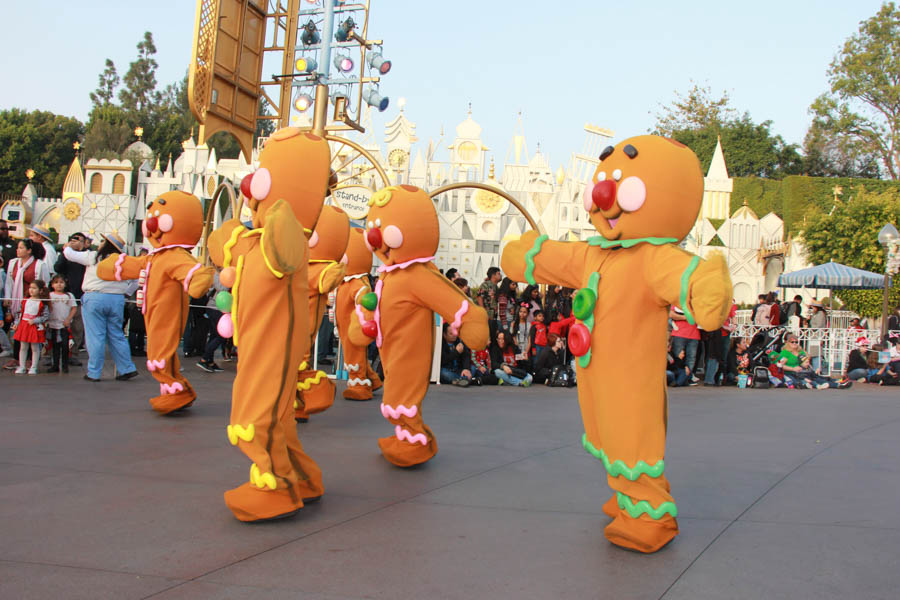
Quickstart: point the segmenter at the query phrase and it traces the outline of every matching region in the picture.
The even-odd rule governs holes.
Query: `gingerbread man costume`
[[[302,422],[308,421],[308,416],[328,409],[334,402],[335,385],[325,372],[308,368],[312,365],[310,357],[327,305],[327,297],[340,283],[344,275],[345,264],[340,262],[348,243],[350,228],[349,218],[343,210],[337,207],[326,205],[323,209],[309,242],[310,249],[308,274],[309,294],[310,343],[308,350],[299,367],[297,383],[297,403],[295,407],[295,419]]]
[[[97,265],[97,276],[105,280],[142,279],[142,287],[138,294],[143,298],[142,310],[145,319],[147,335],[147,368],[160,384],[160,395],[150,399],[151,406],[162,415],[189,407],[196,398],[196,393],[181,372],[177,352],[188,314],[189,296],[200,297],[212,286],[214,271],[213,267],[203,267],[189,251],[197,244],[202,233],[203,217],[201,201],[193,195],[180,191],[171,191],[161,195],[148,205],[142,228],[144,237],[153,248],[147,256],[133,257],[122,254],[111,255]]]
[[[379,445],[386,460],[398,466],[407,467],[426,462],[437,453],[435,436],[423,421],[421,406],[429,384],[435,333],[434,312],[440,314],[458,333],[463,342],[471,348],[481,349],[486,346],[489,334],[486,311],[474,304],[453,284],[442,275],[432,262],[439,243],[439,223],[432,201],[424,191],[412,186],[400,185],[386,188],[373,195],[367,219],[366,244],[384,264],[377,269],[381,275],[371,296],[360,298],[357,321],[351,320],[349,338],[355,345],[366,346],[374,336],[380,350],[385,376],[382,414],[394,427],[394,436],[379,439]],[[362,307],[375,309],[371,314]]]
[[[309,336],[307,237],[311,234],[323,205],[329,177],[330,151],[325,139],[291,127],[274,132],[260,154],[260,168],[240,184],[253,212],[253,229],[248,230],[236,219],[229,220],[209,236],[208,247],[212,261],[223,268],[219,280],[232,287],[233,338],[240,353],[240,364],[234,384],[228,439],[251,459],[250,481],[225,493],[225,502],[240,521],[256,521],[288,516],[323,494],[320,468],[304,451],[298,438],[293,409],[296,392],[297,367],[308,350]]]
[[[530,231],[504,249],[500,268],[513,279],[579,288],[572,309],[578,321],[570,330],[569,346],[577,358],[579,400],[585,429],[583,448],[604,463],[614,495],[602,508],[614,520],[605,528],[606,539],[618,545],[643,552],[655,552],[678,534],[677,511],[666,476],[664,457],[667,419],[667,397],[663,369],[666,353],[668,305],[680,305],[688,319],[711,331],[722,326],[731,304],[732,290],[727,264],[719,253],[704,261],[676,247],[695,222],[703,195],[703,179],[699,162],[691,150],[677,142],[656,136],[639,136],[603,150],[595,173],[584,194],[584,206],[600,235],[583,242],[555,242]]]
[[[337,290],[335,305],[335,315],[344,355],[344,368],[348,374],[348,384],[343,393],[344,399],[362,401],[371,399],[374,391],[382,387],[382,381],[372,367],[367,358],[367,347],[354,344],[349,338],[351,320],[356,319],[355,308],[361,297],[371,292],[368,277],[372,267],[372,255],[364,239],[365,231],[359,228],[352,228],[350,234],[350,239],[342,261],[346,266],[345,275]]]

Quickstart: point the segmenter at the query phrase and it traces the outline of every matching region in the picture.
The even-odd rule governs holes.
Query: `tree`
[[[810,109],[827,132],[836,137],[860,144],[865,150],[877,155],[886,176],[895,180],[900,179],[900,12],[893,2],[885,2],[876,15],[862,22],[857,33],[848,38],[827,71],[831,90],[817,98]]]
[[[730,100],[727,92],[723,92],[720,98],[714,100],[710,87],[702,87],[692,81],[693,86],[684,97],[680,92],[675,91],[676,99],[668,106],[660,105],[661,112],[655,114],[656,122],[653,133],[670,138],[677,131],[693,131],[705,129],[711,127],[718,127],[737,117],[737,111],[728,105]]]
[[[105,69],[99,76],[98,88],[89,94],[94,107],[110,105],[115,96],[115,90],[120,83],[120,79],[118,75],[113,61],[107,58],[105,62]]]
[[[84,134],[84,125],[76,119],[42,111],[27,112],[20,109],[0,110],[0,193],[21,193],[26,183],[25,170],[31,168],[36,172],[32,182],[42,186],[41,195],[56,196],[61,193],[66,174],[75,152],[72,144]]]
[[[900,194],[889,192],[874,195],[859,190],[856,195],[845,202],[840,202],[828,213],[816,209],[807,214],[806,225],[802,233],[809,260],[816,265],[831,261],[883,274],[885,267],[884,251],[878,242],[878,234],[884,223],[900,223]],[[844,302],[847,308],[865,316],[880,316],[882,306],[882,290],[836,290],[835,294]],[[896,277],[897,285],[891,291],[891,307],[900,304],[900,277]]]
[[[877,154],[867,150],[862,143],[844,136],[836,136],[830,133],[820,119],[815,118],[804,138],[802,168],[803,174],[814,177],[848,177],[874,179],[880,178],[880,172]]]
[[[138,58],[130,64],[128,72],[124,76],[123,81],[125,88],[119,91],[119,97],[122,107],[126,110],[144,116],[148,113],[151,106],[160,102],[159,94],[156,90],[156,72],[158,65],[155,59],[156,49],[151,32],[145,32],[143,40],[137,44]]]
[[[134,139],[133,131],[135,126],[135,118],[121,107],[114,104],[109,104],[96,107],[91,112],[87,126],[84,141],[84,150],[87,156],[93,158],[120,158],[121,154]]]
[[[739,116],[736,110],[728,105],[729,97],[724,91],[720,98],[714,98],[709,87],[700,87],[695,83],[685,97],[676,91],[676,100],[669,106],[662,106],[662,111],[656,115],[655,134],[672,138],[690,147],[700,159],[704,172],[708,169],[718,139],[721,138],[729,174],[735,177],[752,176],[778,178],[801,172],[801,158],[795,145],[787,144],[780,135],[773,135],[770,130],[771,121],[755,124],[748,113]]]

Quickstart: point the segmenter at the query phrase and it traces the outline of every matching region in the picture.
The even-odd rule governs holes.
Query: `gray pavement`
[[[610,545],[602,535],[608,521],[600,507],[610,495],[602,465],[580,448],[582,430],[575,391],[534,386],[530,389],[432,387],[424,406],[425,418],[437,435],[440,452],[428,465],[406,471],[391,466],[379,456],[376,439],[391,432],[374,402],[354,403],[338,398],[333,408],[300,428],[301,441],[323,469],[327,495],[289,520],[247,525],[235,520],[222,502],[223,491],[248,480],[249,461],[225,440],[232,366],[220,375],[200,372],[190,360],[186,369],[201,397],[187,415],[167,418],[154,415],[145,400],[159,387],[146,372],[131,382],[87,383],[79,373],[30,377],[0,373],[0,598],[310,599],[389,598],[588,599],[899,598],[900,583],[900,389],[858,385],[847,391],[765,391],[694,387],[671,392],[667,470],[679,508],[681,535],[656,555],[635,554]]]

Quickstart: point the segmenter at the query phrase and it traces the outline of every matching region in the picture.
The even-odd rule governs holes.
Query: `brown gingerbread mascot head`
[[[626,240],[652,237],[683,239],[694,225],[702,200],[704,183],[699,161],[694,153],[686,146],[676,141],[658,136],[646,135],[626,139],[614,147],[608,147],[600,154],[600,162],[584,193],[584,207],[589,213],[591,222],[601,235],[608,240]]]
[[[365,230],[353,227],[350,231],[349,241],[346,248],[345,253],[340,262],[347,264],[345,275],[348,276],[358,275],[370,272],[372,267],[372,251],[367,247],[365,239]]]
[[[259,157],[260,167],[241,182],[241,192],[249,199],[255,228],[263,226],[265,213],[268,207],[278,199],[284,199],[291,207],[297,219],[310,235],[319,217],[328,186],[330,174],[330,149],[325,138],[290,127],[278,130],[269,137]]]
[[[401,264],[414,259],[433,257],[437,251],[440,233],[438,218],[432,201],[426,192],[416,187],[407,185],[397,185],[385,188],[374,194],[369,202],[370,208],[367,216],[365,241],[368,248],[373,251],[385,265]]]
[[[195,246],[198,242],[203,231],[204,220],[201,202],[196,196],[182,191],[170,191],[159,196],[147,206],[147,212],[142,224],[142,232],[145,239],[155,248],[172,245],[187,246]]]
[[[309,240],[310,260],[328,260],[339,261],[343,256],[348,243],[350,231],[350,224],[348,215],[340,208],[332,206],[324,206],[312,235]]]

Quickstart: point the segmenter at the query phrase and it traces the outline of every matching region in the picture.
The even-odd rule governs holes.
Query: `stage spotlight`
[[[297,71],[303,73],[310,73],[316,70],[317,66],[317,62],[314,58],[308,57],[301,57],[296,60],[295,65]]]
[[[315,24],[311,19],[303,28],[303,32],[301,35],[301,42],[307,46],[317,44],[321,41],[321,37],[318,32]]]
[[[383,112],[387,109],[389,102],[389,98],[380,96],[380,95],[376,89],[370,88],[363,93],[363,100],[369,105],[376,108],[379,112]]]
[[[333,64],[338,71],[342,73],[347,73],[353,70],[354,66],[354,61],[348,56],[336,55],[333,60]]]
[[[385,60],[380,52],[372,52],[367,55],[367,62],[370,68],[376,69],[381,75],[387,74],[391,69],[392,64],[390,60]]]
[[[301,93],[295,98],[294,105],[295,109],[301,113],[306,111],[313,105],[313,100],[311,96],[305,93]]]
[[[342,23],[341,23],[334,37],[339,42],[345,42],[350,39],[356,25],[351,16],[349,17]]]

